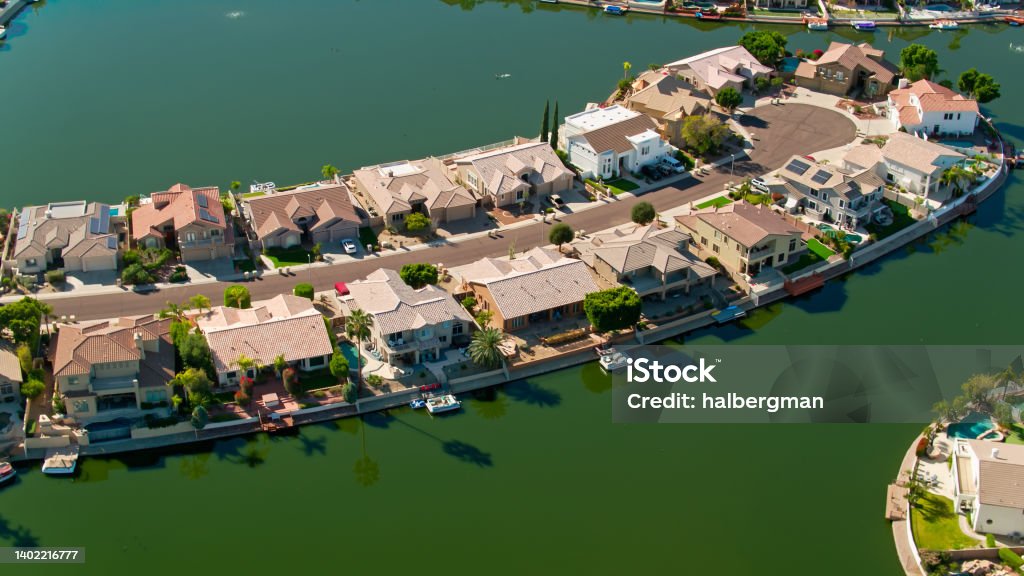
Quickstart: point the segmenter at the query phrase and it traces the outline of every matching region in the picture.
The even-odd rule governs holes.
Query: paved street
[[[560,220],[579,230],[596,231],[629,222],[631,208],[639,201],[651,202],[659,212],[722,190],[726,182],[757,175],[778,168],[793,154],[809,154],[819,150],[837,147],[853,140],[856,134],[855,124],[839,112],[808,105],[791,103],[778,106],[765,106],[754,110],[739,121],[757,139],[750,159],[737,160],[731,177],[729,164],[705,177],[688,179],[647,193],[638,198],[630,198],[582,212],[563,216]],[[447,244],[426,250],[393,253],[383,257],[373,257],[328,267],[315,267],[288,277],[267,271],[261,279],[247,283],[254,300],[290,291],[297,282],[311,282],[317,290],[328,290],[336,281],[349,281],[362,278],[379,267],[400,268],[403,264],[419,262],[442,263],[449,267],[468,263],[483,257],[506,255],[512,243],[518,253],[546,243],[550,223],[538,223],[502,232],[500,237]],[[194,294],[205,294],[216,304],[220,303],[225,283],[205,283],[165,289],[145,296],[133,293],[102,294],[50,300],[57,315],[74,315],[80,320],[151,313],[163,307],[166,301],[182,302]]]

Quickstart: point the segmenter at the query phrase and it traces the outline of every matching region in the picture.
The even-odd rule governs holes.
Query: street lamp
[[[731,178],[734,174],[734,172],[735,154],[731,154],[730,174]]]

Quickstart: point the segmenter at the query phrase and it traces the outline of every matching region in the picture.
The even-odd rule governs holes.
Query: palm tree
[[[37,308],[39,311],[48,336],[50,335],[49,318],[53,311],[53,307],[47,303],[37,300],[36,303]]]
[[[373,318],[367,313],[359,309],[354,309],[346,320],[346,334],[351,339],[355,339],[357,343],[356,357],[357,363],[356,396],[357,400],[363,376],[361,370],[361,355],[362,341],[370,337],[370,329],[373,324]]]
[[[964,191],[964,185],[972,183],[976,177],[974,173],[966,169],[961,164],[956,164],[946,169],[940,176],[940,184],[952,187],[954,192],[954,196],[959,197]]]
[[[186,313],[188,307],[176,304],[170,301],[166,301],[166,307],[159,312],[159,318],[173,318],[175,321],[184,323],[188,321]]]
[[[629,71],[631,70],[632,66],[630,62],[627,61],[623,63],[624,77],[624,78],[628,78]]]
[[[339,172],[338,168],[330,164],[324,164],[321,171],[324,180],[333,180]]]
[[[496,328],[487,327],[477,332],[473,335],[472,340],[467,349],[468,354],[471,360],[478,365],[491,369],[498,367],[502,361],[502,357],[499,346],[503,338],[502,332]]]
[[[283,370],[287,367],[287,362],[283,354],[278,354],[274,359],[274,366],[277,373],[279,377],[283,374]]]
[[[203,309],[211,309],[211,304],[210,299],[204,295],[198,294],[189,298],[189,305],[194,308],[202,312]]]
[[[256,361],[249,357],[244,354],[240,354],[240,356],[235,360],[235,364],[239,369],[242,372],[243,376],[247,376],[249,371],[250,370],[256,367]]]

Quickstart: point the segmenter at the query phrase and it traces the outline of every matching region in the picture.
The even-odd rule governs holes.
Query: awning
[[[334,287],[338,296],[343,296],[350,294],[345,282],[335,282]]]

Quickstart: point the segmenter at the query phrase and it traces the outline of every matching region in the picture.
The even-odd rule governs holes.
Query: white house
[[[963,513],[970,513],[971,525],[976,532],[1006,535],[1024,534],[1024,445],[999,444],[987,441],[957,439],[955,446],[952,470],[954,479],[953,484],[956,510]]]
[[[896,129],[904,129],[910,133],[922,133],[932,135],[972,135],[976,128],[980,113],[977,101],[965,97],[948,88],[927,80],[921,80],[909,85],[902,79],[899,88],[889,93],[886,105],[886,115],[893,123]]]
[[[851,149],[843,159],[844,168],[848,170],[859,170],[873,168],[876,174],[888,183],[927,198],[935,194],[939,190],[942,172],[951,166],[961,163],[966,159],[964,155],[948,147],[901,132],[895,132],[889,136],[884,146],[880,148],[873,144],[862,144]]]
[[[648,116],[615,104],[606,108],[593,108],[567,117],[564,124],[562,146],[572,164],[580,168],[582,177],[611,178],[624,172],[638,172],[642,166],[656,163],[674,152],[673,147],[660,136],[656,122]]]

